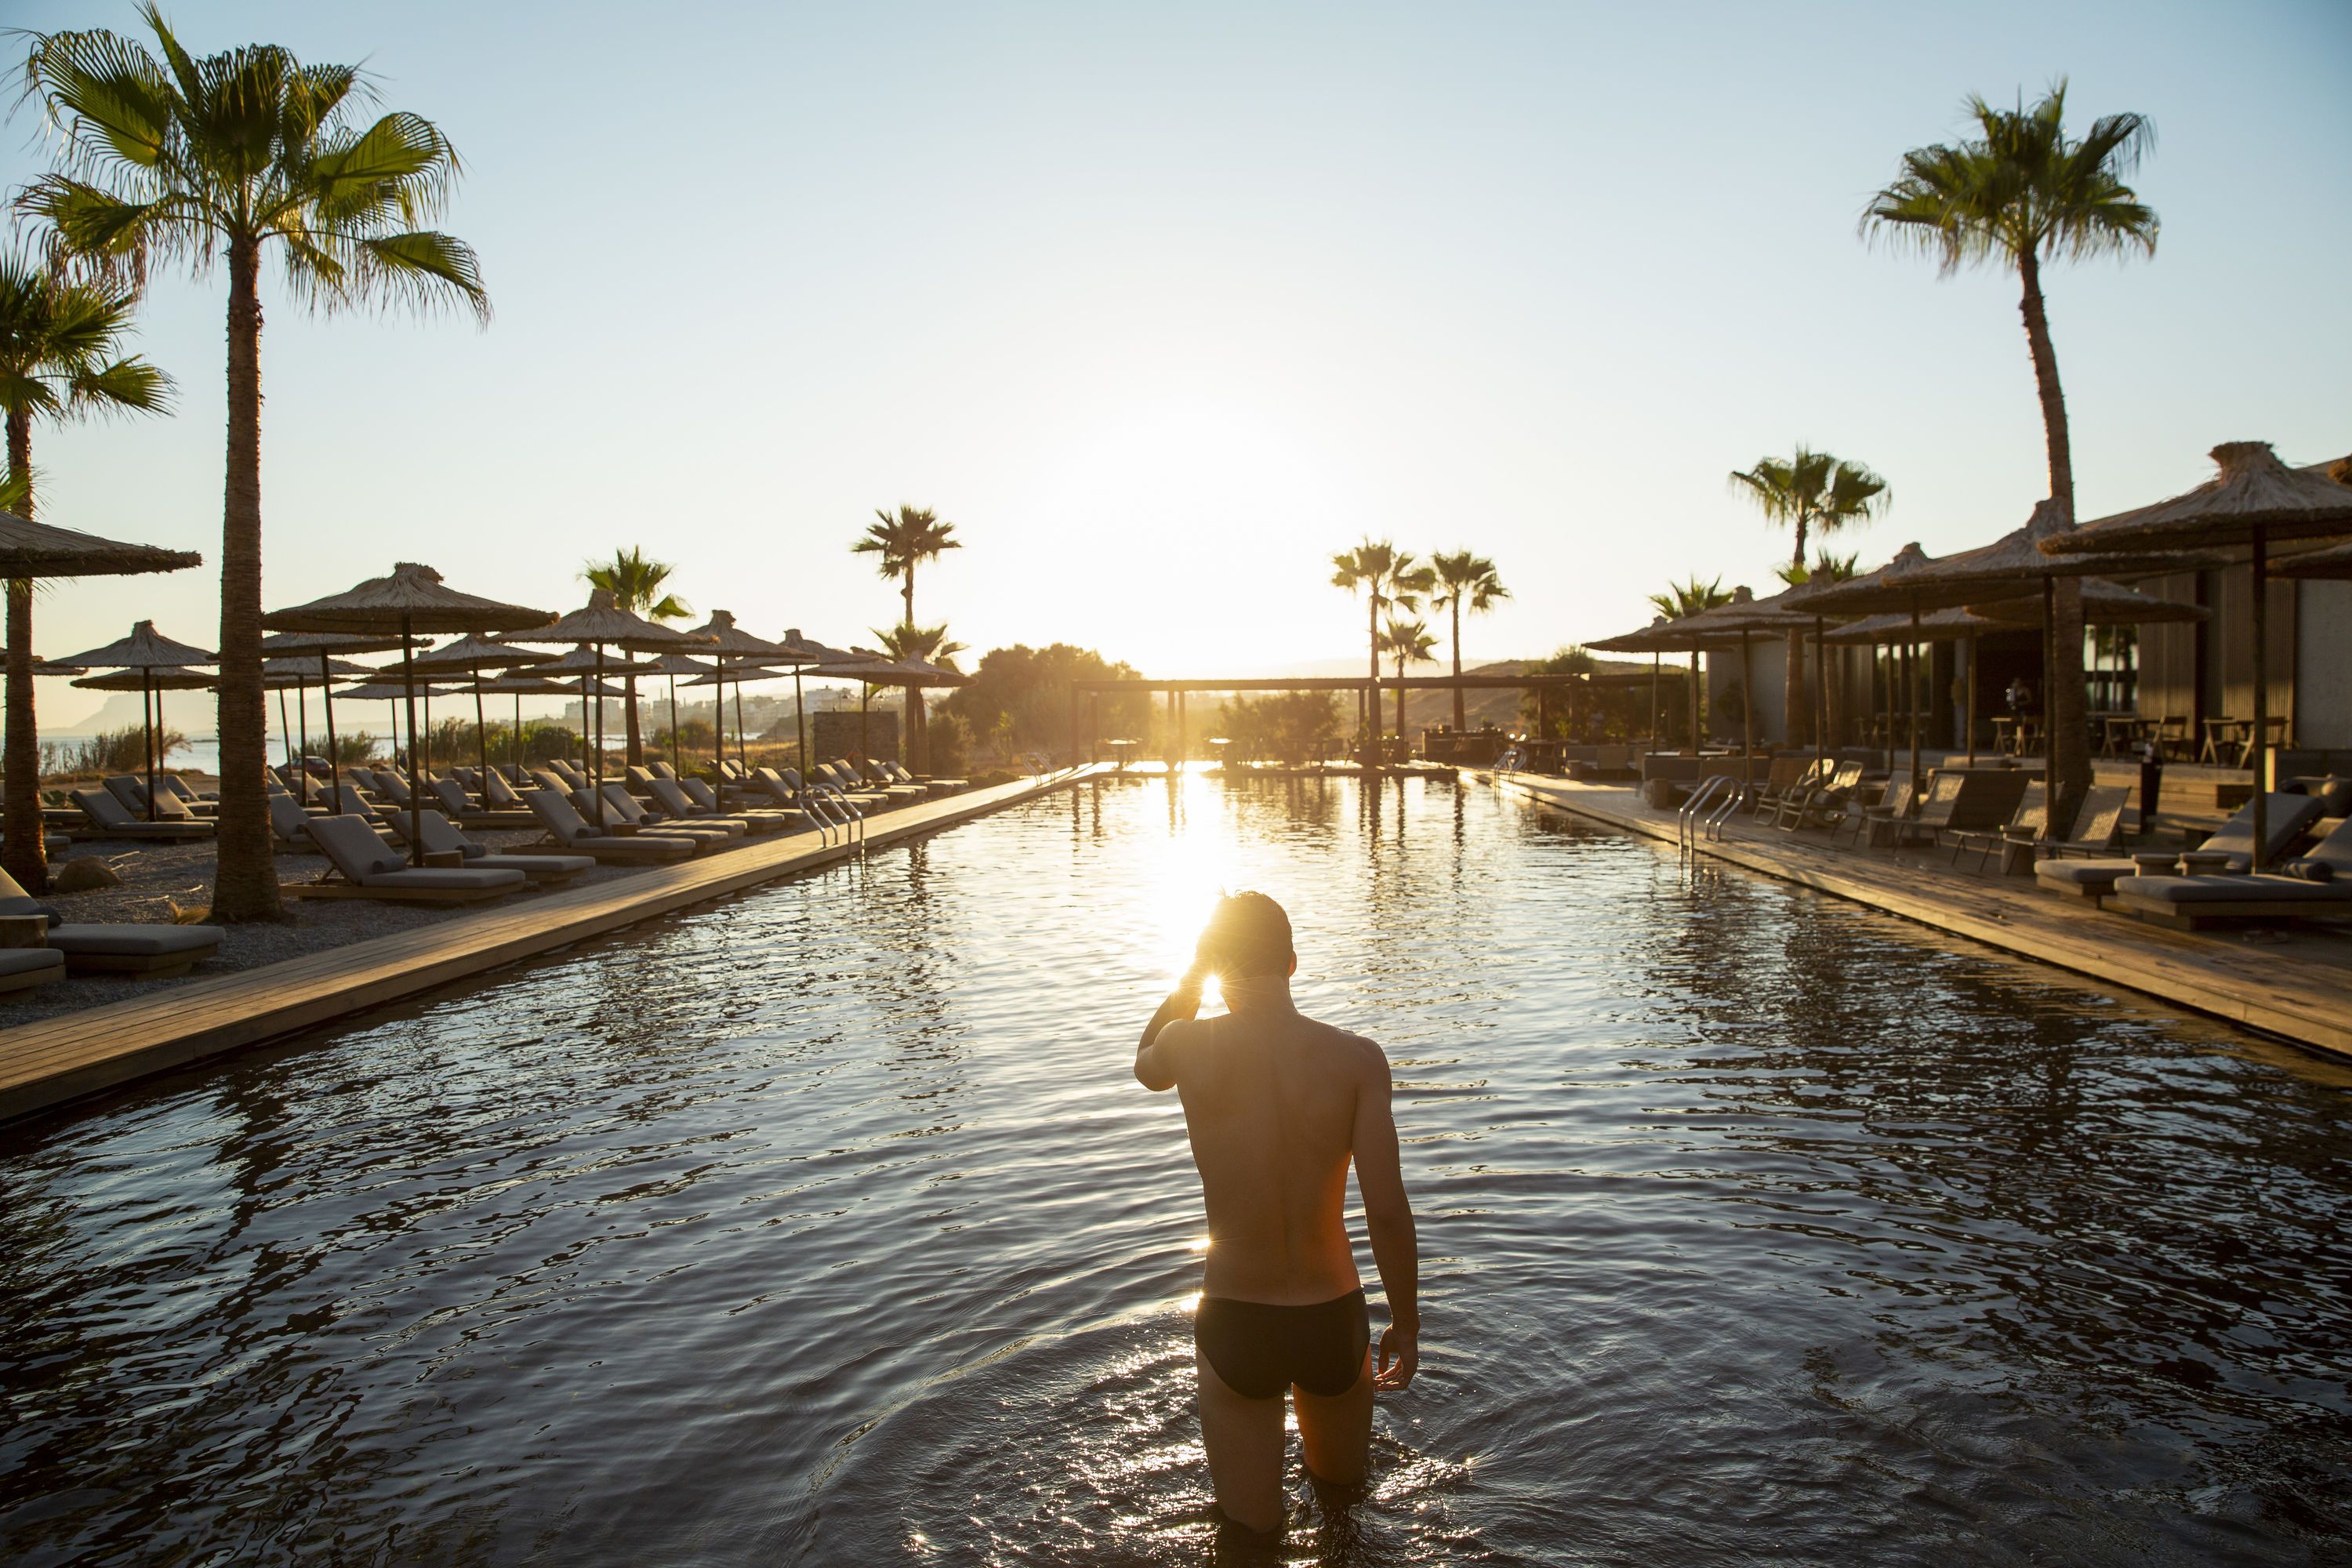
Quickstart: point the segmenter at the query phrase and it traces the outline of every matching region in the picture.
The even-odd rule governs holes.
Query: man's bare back
[[[1220,1504],[1230,1517],[1260,1531],[1279,1526],[1282,1509],[1283,1394],[1293,1396],[1308,1469],[1327,1483],[1358,1482],[1366,1470],[1373,1388],[1404,1388],[1418,1366],[1417,1260],[1412,1219],[1402,1184],[1387,1058],[1371,1041],[1302,1016],[1291,1003],[1287,982],[1294,964],[1286,920],[1271,900],[1249,893],[1222,901],[1193,969],[1154,1016],[1138,1049],[1136,1077],[1152,1090],[1180,1089],[1211,1233],[1196,1332],[1204,1441]],[[1368,1316],[1342,1211],[1352,1162],[1391,1316],[1375,1369],[1367,1342]],[[1229,1013],[1196,1022],[1202,982],[1218,974]]]

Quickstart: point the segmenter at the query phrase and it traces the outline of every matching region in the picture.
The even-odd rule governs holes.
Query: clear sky
[[[682,595],[769,635],[791,626],[843,645],[895,618],[897,599],[847,548],[875,508],[913,501],[955,522],[966,547],[920,575],[918,611],[974,647],[1067,639],[1166,675],[1293,668],[1360,649],[1360,607],[1328,584],[1329,554],[1367,534],[1491,554],[1517,597],[1465,637],[1474,659],[1531,654],[1643,623],[1645,594],[1692,571],[1766,590],[1787,547],[1726,487],[1726,472],[1802,439],[1878,468],[1895,497],[1888,520],[1848,542],[1872,565],[1914,538],[1940,553],[2017,526],[2044,489],[2044,452],[2012,282],[1866,247],[1854,218],[1906,147],[1951,137],[1967,92],[2004,99],[2069,75],[2075,123],[2126,108],[2151,115],[2159,137],[2137,184],[2165,221],[2155,260],[2061,269],[2048,284],[2086,518],[2185,489],[2217,440],[2263,437],[2297,462],[2352,450],[2351,258],[2352,6],[2310,4],[1911,6],[815,6],[214,0],[166,8],[199,52],[261,39],[373,71],[384,102],[438,121],[469,164],[447,226],[478,247],[496,321],[310,314],[270,302],[263,348],[266,603],[295,604],[417,558],[467,590],[558,609],[582,601],[582,560],[631,543],[677,563]],[[206,552],[203,572],[57,585],[38,607],[41,651],[68,654],[150,617],[184,641],[214,641],[222,475],[223,279],[158,284],[139,346],[183,383],[177,416],[44,435],[37,455],[49,521]],[[130,5],[5,0],[22,26],[137,25]],[[0,180],[22,184],[47,158],[30,107],[0,136]],[[69,724],[88,696],[44,683],[45,721]]]

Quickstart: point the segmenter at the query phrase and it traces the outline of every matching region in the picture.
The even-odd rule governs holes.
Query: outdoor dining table
[[[2136,754],[2138,747],[2156,734],[2159,721],[2132,713],[2110,713],[2097,716],[2101,721],[2104,733],[2102,756],[2116,757]]]
[[[2250,750],[2253,726],[2252,719],[2224,718],[2202,720],[2203,742],[2198,760],[2202,763],[2222,766],[2242,766]],[[2233,752],[2237,761],[2226,761],[2225,757]]]
[[[1103,744],[1113,752],[1115,760],[1115,771],[1123,771],[1132,754],[1141,742],[1131,739],[1109,740]]]
[[[2032,719],[2015,716],[1996,715],[1991,718],[1995,752],[2015,756],[2025,756],[2038,750],[2040,733],[2037,721]]]

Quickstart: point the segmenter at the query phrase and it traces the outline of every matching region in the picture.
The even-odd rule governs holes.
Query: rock
[[[67,860],[57,868],[52,879],[52,890],[62,894],[94,890],[121,885],[121,878],[107,862],[95,857],[84,856]]]

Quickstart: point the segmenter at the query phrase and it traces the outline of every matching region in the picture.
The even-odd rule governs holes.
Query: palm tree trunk
[[[1397,663],[1396,678],[1399,683],[1396,689],[1396,731],[1401,741],[1404,737],[1406,731],[1405,708],[1405,689],[1402,684],[1405,659],[1400,655]]]
[[[2051,822],[2071,821],[2091,780],[2087,721],[2088,702],[2083,658],[2083,616],[2079,579],[2057,578],[2051,604],[2050,668],[2045,673],[2045,720],[2051,727],[2053,778],[2048,782]],[[2063,527],[2074,527],[2074,501],[2067,416],[2038,272],[2038,258],[2030,250],[2020,255],[2021,304],[2045,426],[2051,497],[2062,509]]]
[[[222,921],[278,921],[284,918],[269,837],[264,785],[266,706],[261,679],[261,519],[259,469],[260,374],[257,353],[263,316],[257,297],[258,242],[238,236],[229,242],[227,420],[217,704],[220,785],[213,918]]]
[[[1460,644],[1461,605],[1457,596],[1452,609],[1453,674],[1457,682],[1463,674]],[[1466,729],[1465,693],[1458,684],[1453,692],[1453,726],[1457,734]]]
[[[1366,734],[1363,744],[1362,763],[1368,770],[1378,765],[1380,749],[1381,718],[1377,699],[1378,662],[1380,649],[1378,622],[1380,597],[1375,584],[1369,592],[1368,634],[1370,647],[1368,666],[1369,682],[1365,694]]]
[[[629,766],[635,767],[644,765],[636,684],[634,673],[625,675],[625,736],[627,762]]]
[[[908,731],[904,749],[906,764],[912,773],[928,775],[927,716],[921,689],[911,685],[906,689],[905,712]]]
[[[5,742],[0,742],[0,811],[5,811],[5,842],[0,842],[0,865],[29,893],[46,889],[46,864],[38,789],[38,751],[32,670],[32,581],[11,578],[6,584],[6,624]],[[8,475],[24,482],[24,515],[32,516],[30,411],[14,408],[5,416]]]

